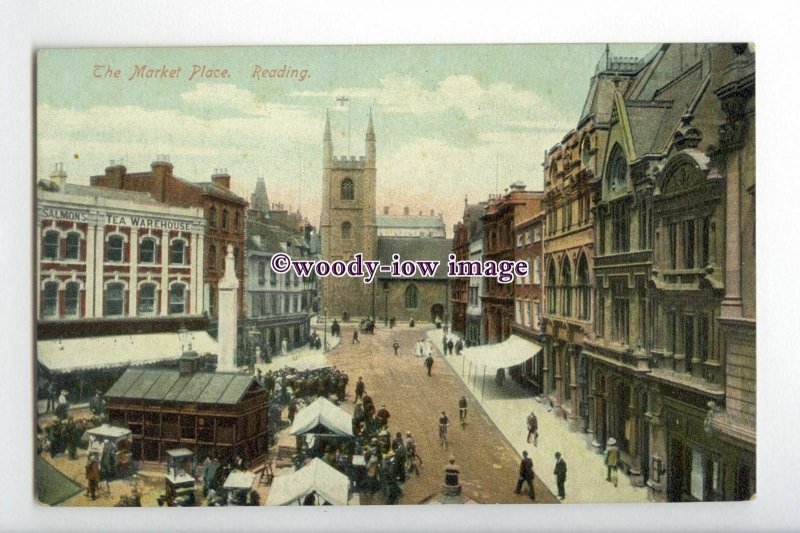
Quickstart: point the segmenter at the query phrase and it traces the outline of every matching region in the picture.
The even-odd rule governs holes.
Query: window
[[[572,316],[572,287],[571,268],[568,260],[565,259],[562,268],[561,284],[562,302],[562,315],[567,317]]]
[[[704,217],[701,222],[702,226],[702,230],[700,247],[701,247],[700,251],[701,255],[700,258],[701,262],[700,267],[706,267],[710,262],[710,230],[711,222],[710,217]]]
[[[667,334],[668,350],[671,354],[675,354],[677,350],[677,323],[675,313],[671,312],[668,312],[666,317],[667,319]]]
[[[278,295],[276,294],[271,294],[271,313],[274,315],[278,313]]]
[[[521,324],[524,325],[528,325],[530,322],[530,302],[526,300],[523,304],[522,311],[522,320]]]
[[[644,201],[641,201],[638,210],[638,220],[639,226],[638,230],[639,236],[639,249],[644,250],[648,248],[648,211]]]
[[[217,252],[216,247],[213,243],[209,247],[209,256],[208,263],[211,267],[212,268],[216,268],[217,258]]]
[[[350,239],[351,237],[352,230],[352,226],[350,222],[346,221],[341,224],[341,233],[342,239]]]
[[[695,220],[687,220],[683,222],[683,267],[686,269],[693,269],[695,265]]]
[[[150,238],[147,238],[142,240],[139,251],[139,261],[142,263],[155,263],[156,241]]]
[[[277,275],[274,270],[270,270],[270,285],[275,286],[273,285],[277,285]]]
[[[258,264],[258,284],[262,286],[266,284],[266,261],[260,260]]]
[[[516,246],[518,247],[522,247],[524,243],[524,234],[521,233],[516,236]]]
[[[217,286],[212,286],[209,293],[208,304],[208,308],[209,314],[213,316],[215,311],[215,302],[216,298],[215,298]]]
[[[124,313],[124,285],[121,283],[109,283],[106,287],[105,310],[104,316],[122,316]]]
[[[526,322],[530,328],[534,328],[535,326],[535,321],[532,310],[533,312],[532,304],[530,301],[526,301],[526,307],[527,317]]]
[[[240,212],[237,210],[235,214],[235,229],[237,233],[241,230],[241,219]]]
[[[72,317],[77,317],[81,311],[79,307],[80,301],[79,297],[80,289],[80,284],[76,282],[67,282],[65,290],[65,306],[64,315]]]
[[[684,341],[684,347],[686,370],[687,372],[691,372],[692,368],[692,360],[695,356],[694,316],[690,315],[684,315],[684,329],[683,333]]]
[[[585,320],[589,318],[590,314],[590,308],[591,290],[589,281],[588,264],[585,256],[581,256],[578,269],[578,304],[579,308],[578,313],[578,317]]]
[[[532,267],[533,277],[533,284],[537,285],[541,285],[541,266],[539,258],[534,258]]]
[[[211,207],[209,210],[209,226],[213,228],[217,228],[217,211],[215,207]]]
[[[697,333],[698,341],[697,346],[698,358],[702,361],[709,361],[709,354],[710,324],[709,316],[706,314],[701,314],[698,318],[698,335]]]
[[[616,279],[611,282],[612,302],[612,338],[622,343],[629,344],[629,303],[627,283],[626,279]]]
[[[591,154],[591,142],[590,137],[587,135],[583,137],[581,144],[581,161],[584,167],[588,167],[590,162]]]
[[[47,231],[44,236],[43,255],[43,259],[58,259],[59,255],[59,233],[56,231]]]
[[[284,294],[283,299],[283,313],[287,315],[290,311],[290,302],[289,295]]]
[[[598,250],[600,256],[605,255],[606,249],[606,219],[605,215],[601,214],[598,217],[598,239],[599,241],[598,246]]]
[[[176,240],[172,242],[170,249],[170,263],[174,265],[180,265],[184,264],[184,259],[185,245],[184,241],[180,240]]]
[[[346,178],[341,182],[340,189],[340,198],[343,200],[354,200],[354,186],[353,182],[350,178]]]
[[[678,224],[672,223],[667,227],[669,252],[668,263],[670,269],[675,270],[677,267],[677,252],[678,254],[677,246]]]
[[[542,229],[540,224],[538,224],[534,226],[533,235],[533,241],[534,243],[539,242],[541,241],[542,235]]]
[[[567,204],[564,204],[561,209],[561,231],[563,232],[567,230],[568,229],[567,214],[568,207]]]
[[[623,200],[612,204],[611,208],[612,212],[612,253],[620,253],[629,251],[630,247],[630,210],[627,201]]]
[[[300,280],[299,276],[294,275],[293,278],[293,284],[295,287],[299,286]]]
[[[156,285],[152,283],[145,283],[140,286],[139,291],[139,301],[138,314],[141,315],[154,314],[156,311],[155,307],[156,293]]]
[[[547,285],[547,303],[548,313],[552,314],[556,314],[556,296],[557,292],[556,279],[556,270],[553,262],[551,262],[548,272]]]
[[[405,309],[418,309],[418,291],[415,285],[411,284],[406,288],[405,293]]]
[[[608,186],[611,192],[619,191],[626,184],[627,178],[627,172],[628,168],[625,154],[619,145],[615,145],[610,158],[607,172]]]
[[[186,301],[186,286],[180,283],[175,283],[170,287],[169,294],[169,314],[180,314],[185,313]]]
[[[43,297],[43,316],[46,318],[52,318],[58,316],[58,289],[59,285],[58,282],[47,282],[44,284]]]
[[[598,298],[597,315],[597,322],[595,326],[595,331],[598,336],[602,338],[605,334],[605,296],[599,294]]]
[[[221,226],[223,230],[228,230],[229,222],[229,213],[227,209],[223,209],[222,216]]]
[[[67,234],[66,245],[66,254],[65,258],[68,259],[76,260],[80,259],[80,234],[76,232],[71,232]]]
[[[522,302],[521,300],[517,300],[516,303],[516,310],[515,319],[516,323],[521,324],[523,323],[523,319]]]
[[[109,237],[107,245],[107,258],[106,258],[108,262],[123,262],[123,255],[124,241],[121,236],[114,235]]]

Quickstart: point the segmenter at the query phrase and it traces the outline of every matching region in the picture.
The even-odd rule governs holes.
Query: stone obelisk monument
[[[228,245],[225,260],[225,267],[224,274],[218,285],[219,289],[218,338],[219,351],[217,365],[217,371],[236,371],[237,328],[238,324],[238,296],[239,282],[235,273],[233,251],[232,245]]]

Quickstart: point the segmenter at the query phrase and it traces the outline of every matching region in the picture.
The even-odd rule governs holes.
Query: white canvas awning
[[[290,434],[294,436],[305,434],[320,425],[324,426],[328,430],[335,435],[344,436],[353,436],[352,429],[352,419],[350,414],[335,405],[327,399],[320,397],[312,403],[298,412],[295,417],[294,422],[290,430]]]
[[[182,353],[181,342],[177,333],[157,333],[65,339],[57,339],[37,341],[38,361],[53,373],[63,373],[77,371],[143,365],[169,360],[178,360]],[[206,331],[191,331],[189,341],[193,350],[200,354],[209,353],[218,354],[218,343]]]
[[[319,498],[332,505],[347,505],[348,501],[349,480],[346,476],[316,457],[307,465],[296,472],[288,475],[275,477],[269,492],[266,504],[274,506],[282,506],[294,504],[300,505],[308,494],[315,493]]]
[[[519,365],[534,357],[542,350],[542,346],[534,342],[512,334],[508,339],[498,344],[478,346],[465,349],[462,353],[468,363],[470,362],[480,368],[485,367],[487,372],[493,373],[502,368],[507,368]]]

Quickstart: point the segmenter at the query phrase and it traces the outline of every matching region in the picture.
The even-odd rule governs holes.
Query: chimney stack
[[[211,178],[214,185],[225,189],[230,191],[230,176],[225,168],[218,168],[214,170]]]
[[[64,170],[63,162],[56,163],[53,171],[50,175],[50,179],[51,183],[58,187],[59,192],[64,192],[67,176],[67,174]]]

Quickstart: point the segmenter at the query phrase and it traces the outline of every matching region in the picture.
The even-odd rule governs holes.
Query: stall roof
[[[232,405],[237,403],[255,381],[251,375],[228,373],[211,373],[199,372],[181,377],[178,370],[166,369],[128,369],[111,387],[106,394],[106,398],[118,399],[142,399],[158,401],[170,401],[179,403],[222,404]]]
[[[103,425],[87,430],[86,433],[99,437],[103,437],[115,439],[126,436],[131,435],[131,431],[126,428],[114,426],[107,424],[101,424]]]
[[[288,475],[275,477],[267,499],[267,505],[279,506],[290,505],[294,503],[300,503],[308,494],[315,493],[324,500],[332,505],[347,505],[349,484],[348,477],[318,458],[314,458],[310,463],[296,472]]]
[[[37,342],[38,361],[53,373],[64,373],[85,370],[95,370],[109,368],[145,365],[168,360],[178,360],[182,352],[181,344],[176,333],[155,333],[81,338],[41,340]],[[192,349],[200,354],[209,353],[218,354],[218,343],[206,331],[192,331]]]
[[[312,403],[298,412],[295,417],[294,422],[290,430],[290,434],[294,436],[301,435],[309,432],[321,425],[337,435],[344,436],[353,436],[352,429],[352,416],[326,399],[321,397]]]
[[[542,346],[534,342],[512,334],[508,339],[499,344],[485,345],[468,348],[462,352],[467,361],[480,368],[485,367],[487,372],[495,372],[501,368],[507,368],[519,365],[534,357],[542,350]]]
[[[226,489],[251,489],[257,475],[250,472],[246,472],[234,471],[229,474],[223,486]]]

